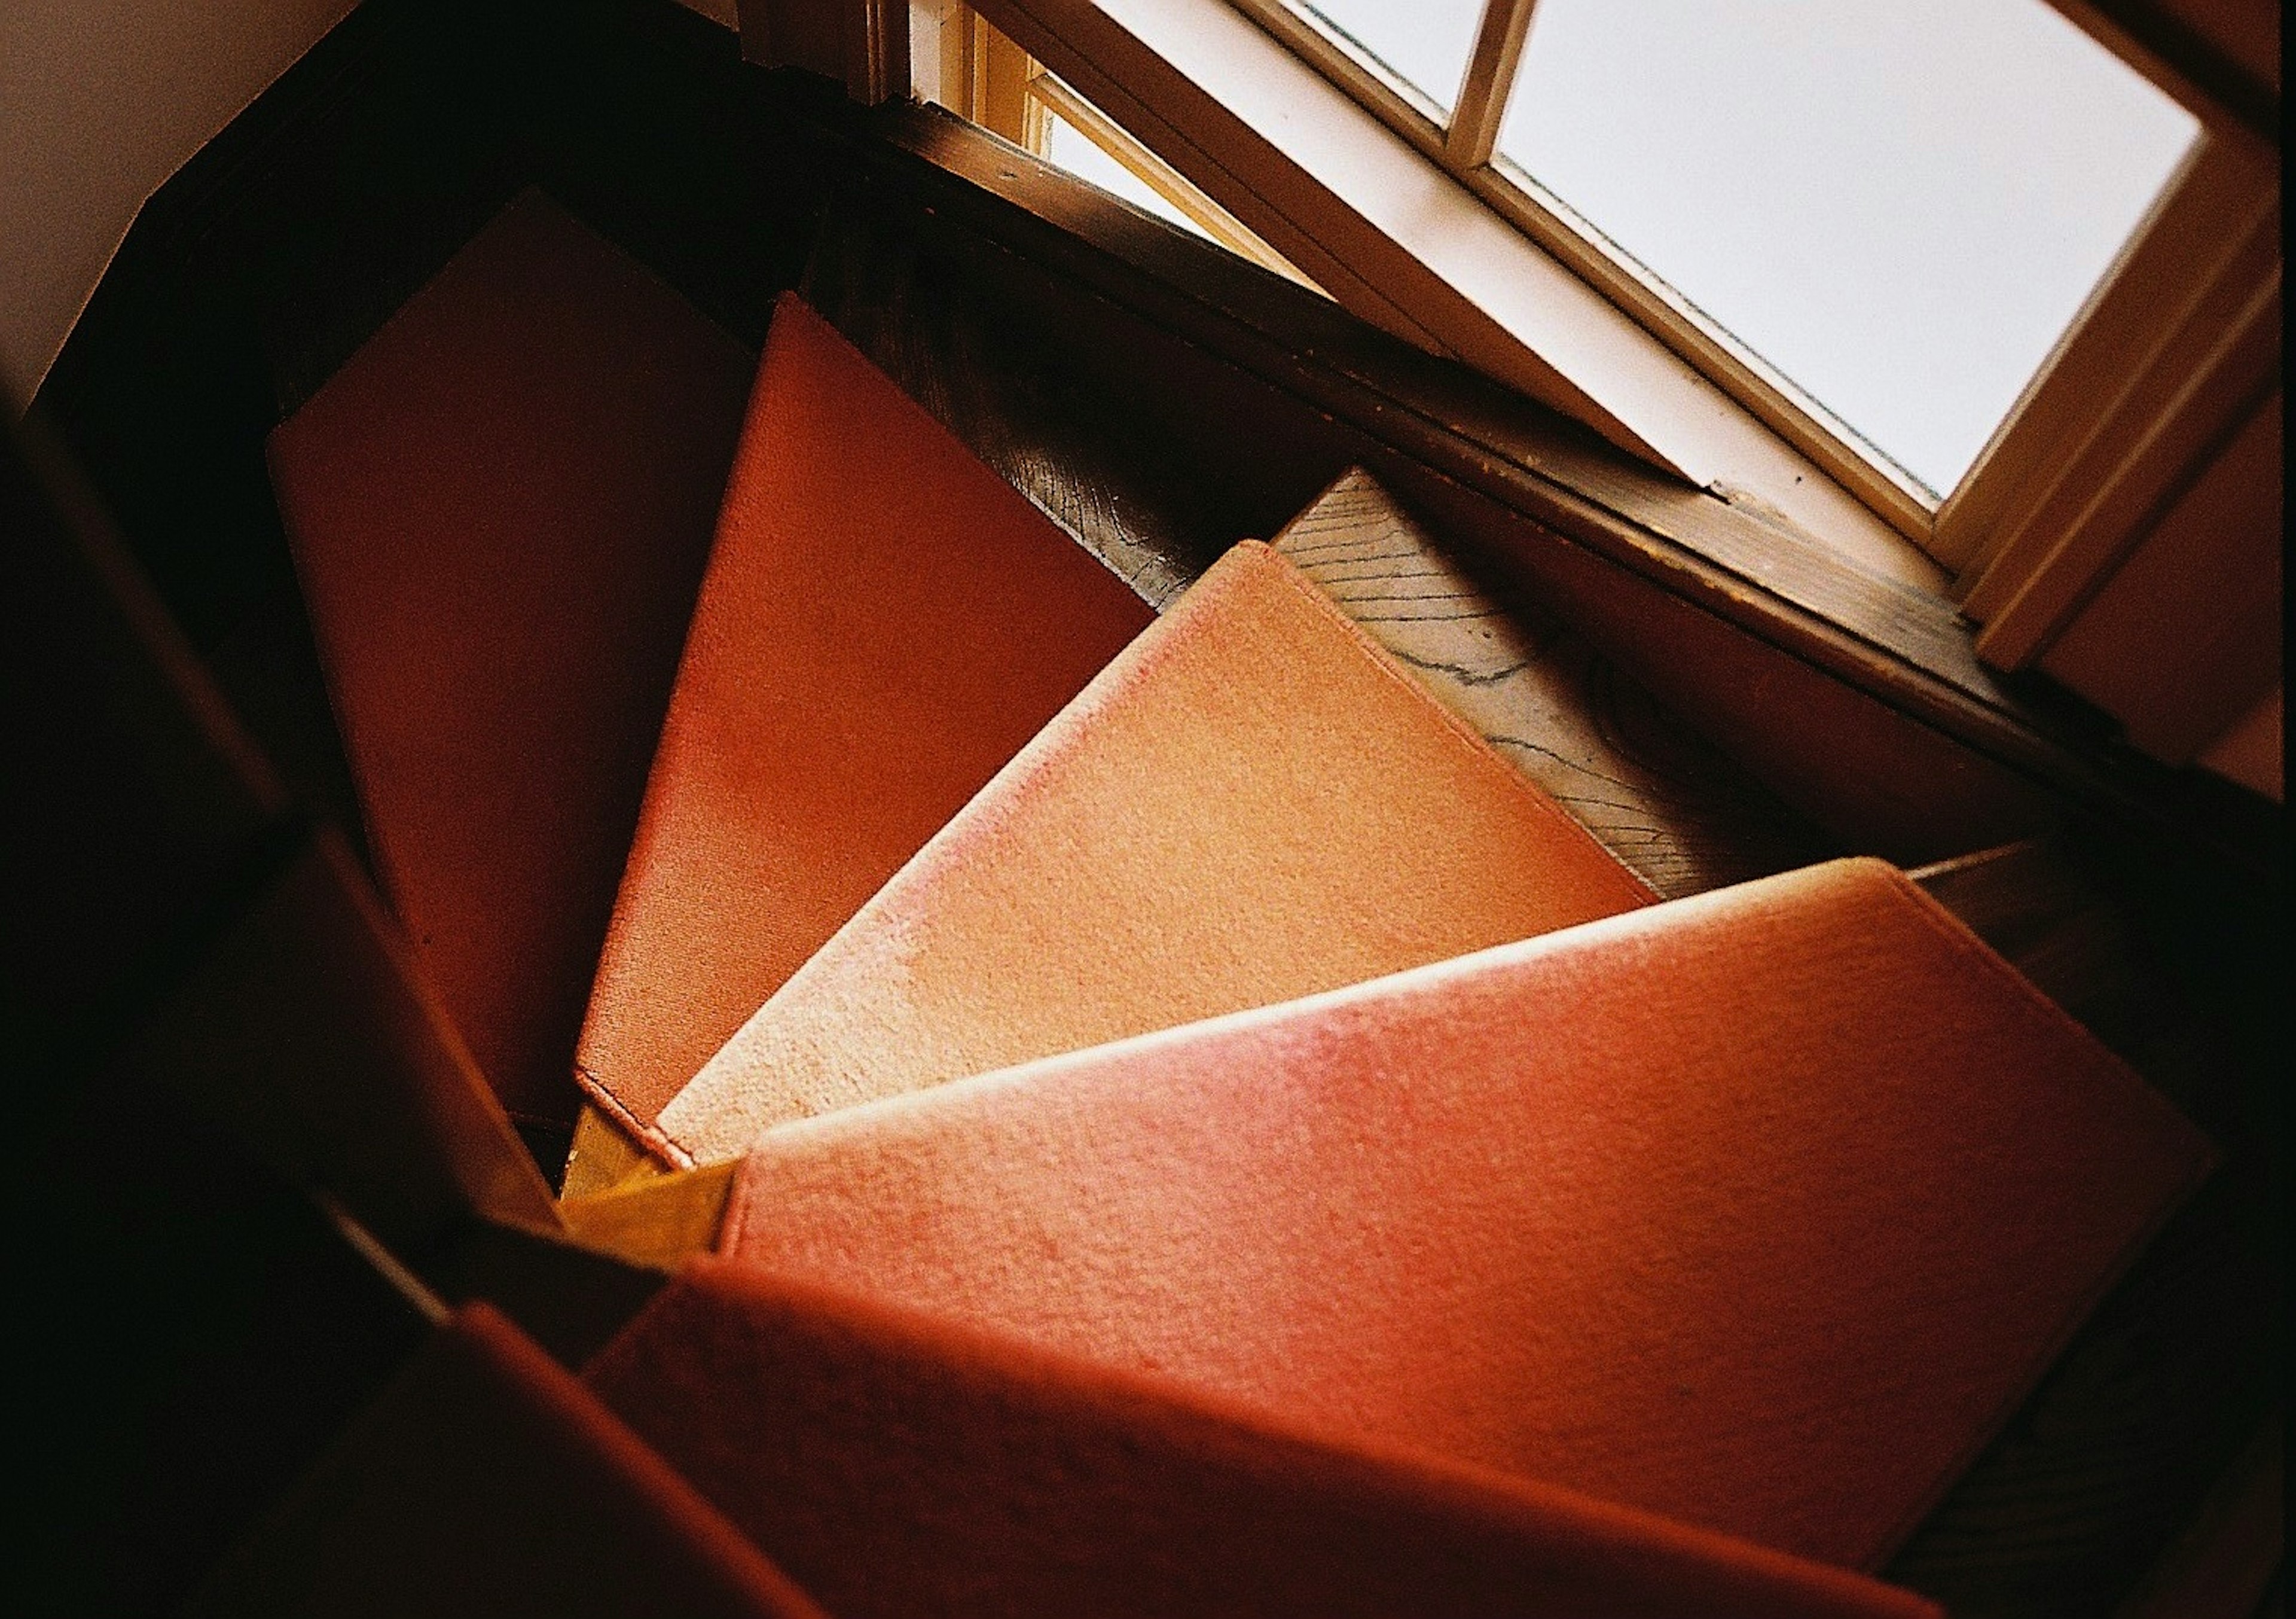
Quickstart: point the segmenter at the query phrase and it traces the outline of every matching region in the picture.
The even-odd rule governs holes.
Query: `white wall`
[[[356,0],[0,0],[0,388],[20,407],[37,387],[144,200],[351,8]]]

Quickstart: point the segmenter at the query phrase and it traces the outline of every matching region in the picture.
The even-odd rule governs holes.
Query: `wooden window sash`
[[[1278,36],[1309,26],[1290,12],[1260,12],[1225,0],[985,0],[978,8],[1359,316],[1436,352],[1453,355],[1586,423],[1628,452],[1693,484],[1767,510],[1829,544],[1854,565],[1923,589],[1943,590],[1950,578],[1817,461],[1704,378],[1588,280],[1506,218],[1441,160],[1442,131],[1357,62],[1365,96],[1384,96],[1396,119],[1382,119]]]
[[[2191,152],[1958,486],[1938,509],[1929,548],[1960,574],[1955,588],[1976,617],[1988,616],[1983,581],[2013,554],[2031,555],[2036,522],[2053,526],[2051,544],[2090,547],[2133,543],[2124,532],[2094,535],[2045,501],[2062,492],[2063,469],[2080,463],[2092,479],[2112,476],[2120,463],[2095,457],[2096,446],[2196,431],[2207,439],[2229,431],[2251,399],[2196,391],[2194,312],[2214,310],[2218,316],[2278,294],[2280,152],[2244,117],[2155,53],[2090,0],[2048,0],[2054,7],[2198,119],[2202,127]],[[2277,324],[2267,339],[2236,338],[2250,346],[2235,365],[2251,373],[2278,365]],[[2032,653],[2004,659],[2010,641],[1996,637],[1984,655],[2005,668],[2021,668]],[[2193,412],[2215,412],[2195,423]]]
[[[2149,409],[2062,466],[2046,504],[1979,577],[1964,606],[1985,625],[1978,638],[1979,653],[1996,667],[2017,670],[2036,661],[2129,553],[2136,549],[2179,488],[2202,471],[2229,429],[2238,424],[2277,379],[2282,328],[2276,216],[2249,240],[2251,253],[2267,237],[2273,251],[2267,281],[2252,286],[2235,277],[2213,291],[2234,307],[2220,309],[2212,297],[2142,385],[2168,396],[2164,406]]]
[[[1230,251],[1320,294],[1323,290],[1185,177],[1048,70],[1031,61],[1027,92],[1038,105],[1067,123]],[[1042,148],[1031,147],[1039,155],[1046,155]]]
[[[1476,43],[1446,132],[1446,160],[1457,170],[1469,173],[1490,162],[1515,78],[1536,0],[1488,0],[1480,22]]]
[[[2270,206],[2269,189],[2242,159],[2204,135],[2064,337],[2044,363],[2005,422],[1937,513],[1935,549],[1944,561],[1964,571],[1964,588],[1991,562],[2045,496],[2048,477],[2120,415],[2159,407],[2142,389],[2143,379],[2156,357],[2226,275],[2254,273],[2238,264],[2243,244]]]
[[[1871,567],[1878,557],[1874,522],[1916,544],[1948,569],[1935,588],[1965,595],[1980,620],[2011,600],[2010,620],[1980,643],[1987,661],[2014,669],[2032,661],[2108,570],[2144,537],[2142,488],[2159,495],[2164,448],[2201,455],[2254,399],[2254,390],[2201,384],[2194,364],[2242,374],[2277,367],[2277,328],[2248,319],[2228,340],[2237,353],[2196,352],[2211,316],[2277,301],[2277,146],[2144,48],[2088,0],[2051,0],[2060,11],[2201,119],[2194,150],[1964,477],[1940,498],[1904,473],[1828,411],[1742,347],[1493,153],[1531,16],[1532,0],[1489,0],[1450,117],[1284,0],[1226,0],[1243,17],[1727,396],[1780,449],[1751,452],[1744,431],[1730,440],[1765,466],[1751,496],[1772,500],[1795,456],[1865,514],[1852,520],[1822,491],[1784,514]],[[1181,172],[1374,321],[1464,357],[1592,424],[1628,449],[1679,473],[1692,464],[1628,427],[1606,399],[1698,415],[1694,395],[1657,386],[1646,365],[1620,385],[1565,362],[1559,376],[1542,368],[1550,353],[1525,337],[1530,357],[1490,352],[1422,297],[1389,242],[1342,221],[1327,246],[1329,198],[1298,214],[1285,165],[1231,139],[1219,111],[1144,103],[1121,79],[1122,62],[1072,64],[1097,80],[1087,92],[1144,119],[1156,148],[1170,148]],[[1087,13],[1122,14],[1095,0],[990,0],[1061,44]],[[2072,468],[2107,485],[2114,498],[2070,502],[2066,481]],[[1563,318],[1599,349],[1598,322],[1574,312]],[[2268,253],[2253,250],[2259,229],[2274,236]]]
[[[981,21],[944,0],[967,24],[935,42],[964,58],[936,64],[962,111],[1039,153],[1054,111],[1222,242],[1281,272],[1295,263],[1358,315],[1434,352],[1453,355],[1587,424],[1624,449],[1734,504],[1765,509],[1882,578],[1963,599],[1985,662],[2058,670],[2077,640],[2093,669],[2106,620],[2121,627],[2134,596],[2113,583],[2133,559],[2163,556],[2161,526],[2214,470],[2227,441],[2280,381],[2277,93],[2232,76],[2236,94],[2210,97],[2184,75],[2225,78],[2208,45],[2137,46],[2121,23],[2155,39],[2155,0],[2050,0],[2053,5],[2199,117],[2201,133],[2185,163],[1956,488],[1936,497],[1553,200],[1495,152],[1530,24],[1533,0],[1485,0],[1457,91],[1447,111],[1283,0],[983,0]],[[850,91],[873,101],[909,83],[890,0],[742,0],[745,53],[842,70]],[[2254,613],[2259,582],[2232,568],[2213,584],[2226,613]],[[999,23],[1019,67],[996,72],[987,22]],[[2211,709],[2181,720],[2179,749],[2221,719]],[[2128,692],[2090,694],[2136,729]],[[1054,63],[1060,77],[1037,79],[1020,49]]]
[[[959,0],[947,0],[931,17],[939,61],[939,101],[948,110],[1041,158],[1049,158],[1052,119],[1060,119],[1228,251],[1323,296],[1329,294],[1191,181]]]
[[[1379,119],[1439,161],[1445,141],[1444,111],[1417,86],[1409,85],[1347,38],[1330,29],[1288,0],[1226,0],[1228,4],[1249,18]],[[1492,0],[1492,4],[1505,4],[1509,0]]]
[[[1934,529],[1934,495],[1843,419],[1689,302],[1677,290],[1627,255],[1608,246],[1597,229],[1511,162],[1498,158],[1463,178],[1498,214],[1546,248],[1714,382],[1767,428],[1804,453],[1903,536],[1927,548]]]
[[[1689,303],[1677,290],[1606,243],[1599,232],[1513,165],[1493,157],[1532,14],[1533,0],[1489,0],[1449,127],[1406,87],[1284,0],[1228,0],[1234,5],[1421,152],[1513,228],[1522,233],[1734,399],[1769,431],[1784,439],[1898,533],[1926,548],[1931,538],[1935,500],[1922,486],[1831,411]]]
[[[2141,352],[2152,339],[2142,300],[2109,296],[2125,272],[2192,262],[2193,232],[2179,228],[2161,236],[2157,226],[2201,216],[2178,201],[2202,169],[2216,181],[2240,173],[2255,198],[2276,192],[2277,174],[2260,175],[2255,134],[2085,0],[2050,0],[2062,13],[2202,120],[2195,154],[2163,195],[1955,489],[1933,494],[1820,402],[1690,305],[1676,290],[1603,242],[1600,234],[1519,169],[1493,157],[1536,0],[1489,0],[1449,127],[1399,85],[1285,0],[1234,0],[1231,2],[1639,322],[1904,534],[1952,568],[1966,567],[1997,523],[2009,490],[2068,435],[2095,424],[2070,420],[2094,395],[2070,385],[2044,386],[2070,354],[2072,375],[2087,381],[2099,357]],[[2200,188],[2220,210],[2224,184]]]
[[[1041,157],[1045,152],[1047,130],[1044,110],[1029,95],[1029,79],[1036,65],[1024,50],[999,33],[967,5],[949,3],[939,13],[936,23],[940,102],[955,113]]]

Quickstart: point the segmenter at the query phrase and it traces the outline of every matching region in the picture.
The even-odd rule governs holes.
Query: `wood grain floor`
[[[1816,833],[1550,614],[1502,598],[1361,468],[1350,468],[1271,542],[1413,672],[1439,701],[1473,727],[1663,897],[1679,897],[1808,863],[1833,852]]]

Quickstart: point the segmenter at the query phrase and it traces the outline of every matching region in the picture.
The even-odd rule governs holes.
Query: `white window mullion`
[[[1476,45],[1447,134],[1445,160],[1453,169],[1464,172],[1488,163],[1502,124],[1536,0],[1488,0],[1483,14]]]

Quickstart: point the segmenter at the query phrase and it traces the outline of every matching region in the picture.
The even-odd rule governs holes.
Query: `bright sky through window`
[[[1210,238],[1202,227],[1072,125],[1054,115],[1049,119],[1049,139],[1046,156],[1053,164],[1156,216],[1193,233]]]
[[[1417,89],[1447,113],[1455,103],[1474,43],[1481,9],[1479,0],[1306,0],[1305,9],[1357,43],[1397,76]]]
[[[1937,495],[1958,483],[2177,168],[2199,127],[2193,117],[2041,0],[1538,0],[1498,147],[1505,158]],[[1402,17],[1422,8],[1362,6]]]

